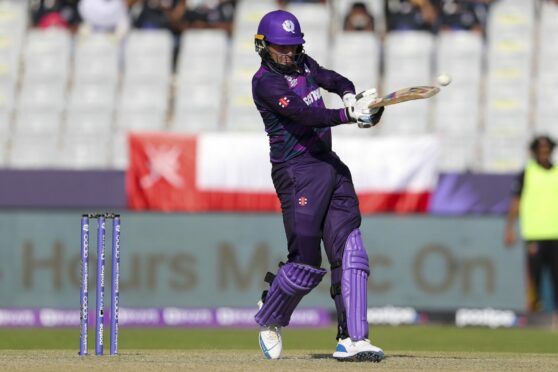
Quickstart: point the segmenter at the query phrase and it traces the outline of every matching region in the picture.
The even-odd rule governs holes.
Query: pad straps
[[[326,273],[325,269],[318,269],[307,265],[295,263],[288,263],[281,266],[272,281],[269,291],[262,296],[264,301],[263,305],[257,313],[255,317],[257,323],[263,326],[275,325],[278,326],[285,326],[289,323],[292,313],[304,295],[308,293],[319,284]],[[271,278],[273,274],[266,275],[266,279]]]

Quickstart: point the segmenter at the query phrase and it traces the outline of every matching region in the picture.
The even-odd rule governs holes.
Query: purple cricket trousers
[[[330,263],[342,261],[344,247],[348,236],[352,231],[360,226],[361,217],[357,198],[349,169],[338,157],[334,152],[319,154],[305,153],[291,160],[272,166],[272,178],[276,191],[281,203],[284,226],[288,242],[288,261],[317,267],[321,266],[321,241],[323,240],[326,254]]]

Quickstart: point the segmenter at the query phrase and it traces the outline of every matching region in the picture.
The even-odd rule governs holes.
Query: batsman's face
[[[273,61],[279,64],[284,65],[290,65],[296,62],[294,60],[298,45],[281,45],[269,44],[268,49]]]

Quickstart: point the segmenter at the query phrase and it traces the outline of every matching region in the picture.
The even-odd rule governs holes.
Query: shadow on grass
[[[424,359],[447,359],[464,360],[470,358],[458,356],[434,356],[420,355],[398,354],[389,354],[384,356],[384,361],[391,358]],[[311,359],[328,359],[335,360],[331,354],[311,354]]]
[[[401,358],[416,359],[414,358],[421,359],[451,359],[462,360],[469,359],[468,357],[454,356],[441,356],[423,355],[419,355],[399,354],[395,354],[393,355],[387,355],[386,354],[385,359],[392,358]]]

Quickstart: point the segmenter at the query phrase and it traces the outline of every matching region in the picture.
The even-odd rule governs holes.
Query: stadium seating
[[[111,168],[118,169],[126,169],[128,165],[129,161],[127,134],[126,132],[118,131],[112,135],[112,141],[111,146],[109,150],[109,164]]]
[[[350,77],[354,84],[357,92],[374,87],[379,87],[380,75],[380,43],[377,36],[371,33],[351,32],[345,32],[341,31],[334,34],[333,43],[333,50],[331,56],[329,68],[345,76]],[[325,102],[328,107],[335,108],[343,107],[343,103],[341,98],[334,93],[322,92]],[[354,126],[339,126],[332,131],[336,135],[357,135],[361,136],[364,134],[356,131]],[[375,131],[366,131],[365,135],[373,135]]]
[[[257,30],[259,21],[264,14],[275,9],[276,5],[271,1],[265,1],[254,3],[244,1],[238,4],[235,16],[234,27],[235,31],[231,43],[231,53],[230,71],[226,82],[227,88],[225,118],[225,131],[252,131],[261,130],[262,126],[260,117],[252,102],[251,83],[252,76],[259,66],[260,60],[254,50],[254,36]]]
[[[332,30],[336,33],[342,30],[345,17],[350,8],[355,1],[351,0],[331,0],[333,10],[332,19]],[[384,6],[383,1],[371,0],[362,0],[358,2],[364,3],[368,11],[373,15],[375,22],[376,30],[383,30],[385,26],[384,23]]]
[[[443,94],[437,95],[434,99],[435,111],[433,122],[435,131],[446,135],[450,134],[455,136],[466,135],[475,135],[479,129],[481,80],[482,76],[483,41],[481,35],[475,32],[463,31],[443,32],[437,37],[436,54],[436,75],[451,71],[452,81],[451,85],[443,89]]]
[[[394,32],[387,34],[385,42],[384,71],[382,93],[388,93],[404,87],[428,84],[432,78],[432,70],[431,61],[435,39],[431,33],[420,31],[406,31],[404,32]],[[380,128],[381,135],[410,135],[425,134],[430,132],[429,123],[429,116],[432,100],[426,100],[407,103],[391,107],[384,114],[383,123]]]
[[[25,137],[21,136],[13,137],[11,143],[11,147],[7,159],[7,166],[11,168],[22,169],[55,169],[60,168],[59,164],[60,160],[60,151],[59,142],[57,136],[51,134],[40,136],[29,136]]]
[[[227,67],[228,43],[226,33],[221,30],[193,30],[184,34],[181,40],[181,51],[178,62],[178,72],[176,82],[174,116],[170,127],[170,131],[190,133],[219,130],[221,125],[221,115],[224,109],[224,91],[225,72]]]
[[[534,47],[534,2],[528,1],[506,0],[494,4],[489,15],[487,30],[488,45],[487,54],[488,64],[486,89],[485,93],[486,99],[484,122],[484,136],[482,154],[482,170],[488,172],[518,170],[524,158],[525,139],[531,135],[529,112],[531,104],[531,64]]]
[[[544,2],[540,11],[541,19],[539,29],[539,47],[537,71],[538,71],[535,87],[537,101],[536,99],[534,123],[536,131],[558,137],[558,96],[557,92],[558,82],[558,51],[555,46],[558,35],[558,24],[556,20],[558,16],[558,6],[554,5],[549,2]]]
[[[75,83],[79,83],[102,82],[108,85],[114,85],[118,82],[120,55],[120,45],[117,39],[108,34],[98,33],[92,33],[90,34],[80,34],[76,36],[75,44],[76,42],[74,57],[74,74],[73,79]]]
[[[60,148],[60,158],[59,163],[60,167],[67,169],[99,169],[108,168],[109,162],[110,139],[108,137],[102,138],[91,136],[75,135],[77,136],[66,136],[62,142]]]
[[[480,169],[479,158],[477,155],[480,151],[479,140],[480,135],[476,133],[472,134],[454,135],[446,133],[439,133],[440,152],[438,159],[438,170],[445,172],[458,172],[478,170]]]
[[[110,138],[113,132],[113,113],[107,110],[100,109],[91,111],[73,110],[69,110],[66,112],[65,127],[63,131],[63,136],[71,136],[82,135],[86,136]]]
[[[103,33],[72,33],[58,29],[39,30],[30,28],[25,1],[0,1],[0,165],[6,167],[116,168],[121,169],[127,166],[126,138],[129,131],[165,131],[191,133],[218,131],[262,132],[262,122],[252,100],[251,79],[260,62],[254,51],[253,37],[261,16],[277,7],[274,0],[254,1],[242,0],[237,3],[232,37],[221,30],[188,30],[182,35],[176,66],[173,71],[173,37],[165,30],[132,30],[123,41]],[[352,79],[358,91],[376,86],[383,94],[406,86],[430,84],[438,73],[449,72],[454,82],[432,100],[409,103],[388,108],[380,126],[370,131],[356,131],[354,126],[339,126],[332,131],[338,136],[412,136],[420,134],[436,134],[440,140],[440,171],[515,172],[526,158],[525,144],[534,132],[558,136],[557,52],[554,45],[558,35],[558,6],[544,1],[538,11],[531,0],[501,0],[494,3],[489,13],[486,36],[469,31],[430,33],[414,31],[392,32],[381,37],[376,33],[342,31],[343,18],[353,1],[333,0],[325,4],[290,3],[286,9],[295,13],[301,22],[307,43],[304,49],[323,65]],[[364,0],[375,18],[377,29],[383,30],[384,19],[381,1]],[[322,95],[328,107],[342,107],[341,98],[324,91]],[[95,146],[99,147],[97,156],[89,156]],[[33,155],[23,153],[36,144]],[[42,145],[36,138],[48,136]]]
[[[5,2],[0,2],[0,166],[6,166],[9,147],[9,141],[11,134],[13,116],[16,103],[15,96],[21,67],[20,58],[25,32],[27,25],[27,15],[26,4],[23,2]]]

